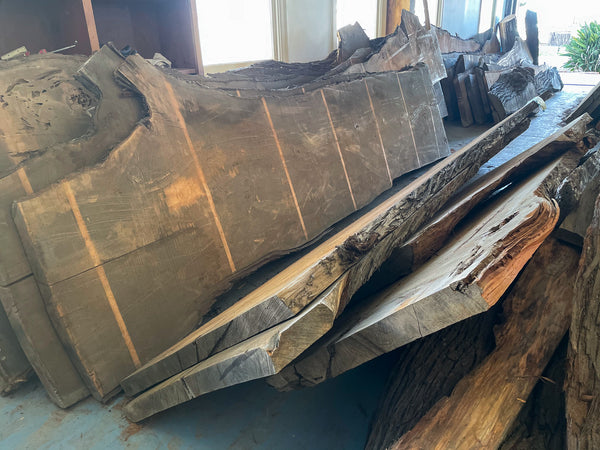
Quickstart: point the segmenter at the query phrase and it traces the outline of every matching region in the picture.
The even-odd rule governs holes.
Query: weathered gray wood
[[[370,48],[370,40],[358,22],[354,24],[345,26],[339,29],[337,33],[339,42],[338,47],[338,56],[337,63],[341,63],[351,57],[357,50],[365,48]]]
[[[89,396],[89,392],[64,350],[46,314],[44,304],[32,275],[7,287],[0,287],[0,299],[4,308],[7,313],[10,324],[15,331],[19,342],[28,359],[53,402],[62,408],[66,408]]]
[[[11,206],[14,200],[42,189],[74,170],[100,162],[113,147],[130,133],[143,114],[141,100],[117,82],[113,73],[124,60],[116,50],[106,46],[86,61],[76,58],[35,57],[31,60],[10,66],[10,73],[21,71],[31,77],[24,94],[39,92],[40,99],[45,102],[42,91],[47,90],[51,96],[53,112],[45,112],[54,130],[51,141],[44,141],[45,148],[38,148],[26,138],[18,141],[16,137],[4,141],[10,150],[20,149],[20,154],[29,156],[21,160],[16,170],[0,179],[0,285],[5,286],[7,298],[0,298],[12,306],[7,310],[12,324],[18,332],[17,336],[45,386],[53,386],[48,394],[62,408],[86,396],[85,389],[73,379],[74,369],[60,343],[54,332],[38,290],[30,287],[22,288],[32,273],[11,215]],[[84,108],[87,126],[72,130],[73,124],[66,128],[61,122],[65,115],[63,109],[68,105]],[[21,107],[18,116],[24,121],[29,121],[38,114]],[[37,364],[46,358],[55,358],[60,364]],[[27,316],[11,313],[18,309],[27,310]],[[33,338],[38,332],[42,339]],[[55,381],[65,379],[65,384]],[[53,90],[60,90],[58,96]],[[49,87],[43,83],[52,83]],[[32,62],[35,70],[31,70]]]
[[[138,396],[125,406],[125,413],[130,420],[137,422],[159,412],[210,392],[252,380],[266,377],[277,373],[331,328],[340,306],[340,294],[339,287],[334,287],[326,292],[295,317],[209,358],[195,365]]]
[[[564,85],[556,67],[548,67],[547,69],[540,71],[535,74],[534,82],[536,89],[536,91],[539,96],[543,96],[550,95],[554,93],[562,90]]]
[[[479,167],[519,134],[528,126],[530,115],[537,110],[537,103],[530,104],[449,157],[368,214],[315,249],[230,308],[201,327],[174,346],[155,358],[122,382],[125,392],[133,395],[189,367],[188,355],[197,355],[199,361],[219,351],[223,350],[291,317],[335,282],[342,287],[341,311],[353,295],[389,256],[394,247],[403,243],[438,211],[454,192],[476,173]]]
[[[4,395],[10,393],[27,380],[31,372],[31,367],[25,356],[9,323],[5,312],[0,307],[0,395]]]
[[[533,98],[537,96],[534,80],[534,70],[527,68],[517,67],[507,73],[502,74],[492,86],[488,94],[489,101],[497,115],[501,119],[511,114]]]
[[[529,65],[533,64],[533,59],[525,42],[521,38],[517,37],[510,51],[502,56],[497,62],[496,64],[503,67],[510,68],[521,65]]]
[[[526,42],[529,50],[532,56],[532,61],[534,65],[538,65],[539,51],[538,21],[537,13],[527,9],[525,18],[526,36]]]
[[[516,39],[518,37],[517,24],[517,17],[513,14],[508,16],[507,16],[498,23],[498,29],[500,37],[501,49],[503,53],[507,53],[512,49]]]
[[[473,124],[473,115],[471,107],[468,96],[466,85],[466,81],[468,77],[468,73],[460,73],[455,76],[453,81],[454,87],[456,94],[458,107],[460,114],[461,123],[463,127],[468,127]]]
[[[566,399],[567,434],[567,447],[573,449],[596,449],[600,443],[600,356],[598,351],[600,338],[598,323],[600,304],[598,300],[600,232],[600,196],[595,203],[592,222],[586,234],[578,273],[574,281],[573,313],[570,325],[567,374],[565,385]]]
[[[517,187],[506,193],[468,221],[438,254],[414,272],[373,297],[362,301],[354,310],[349,310],[332,332],[277,376],[269,379],[270,384],[280,389],[314,385],[341,374],[374,358],[455,323],[487,310],[497,302],[538,247],[554,228],[559,214],[555,203],[539,192],[539,188],[557,164],[552,163]]]
[[[109,397],[122,378],[194,329],[218,295],[229,288],[231,280],[278,255],[306,244],[340,219],[367,204],[391,186],[393,178],[448,155],[448,147],[425,65],[399,73],[389,72],[373,75],[342,76],[332,85],[305,85],[305,90],[249,94],[241,98],[220,90],[203,88],[169,77],[134,55],[117,70],[119,77],[144,95],[151,117],[116,148],[102,165],[69,178],[38,195],[19,203],[14,214],[51,315],[63,341],[77,358],[82,376],[98,399]],[[406,124],[409,120],[428,125],[426,130]],[[86,332],[93,323],[96,334]]]
[[[590,91],[574,111],[567,115],[565,121],[569,122],[575,119],[585,112],[589,114],[597,121],[600,117],[600,83],[590,90]]]
[[[436,35],[439,45],[441,53],[452,53],[456,52],[463,53],[478,52],[481,48],[481,44],[473,39],[462,39],[457,35],[453,35],[446,30],[432,25],[432,30]]]
[[[496,332],[497,347],[484,362],[457,384],[451,395],[439,401],[419,423],[390,447],[394,449],[415,448],[498,448],[505,439],[514,421],[568,328],[570,320],[573,289],[572,278],[576,273],[579,254],[572,248],[549,238],[539,249],[511,289],[503,304],[506,321]]]

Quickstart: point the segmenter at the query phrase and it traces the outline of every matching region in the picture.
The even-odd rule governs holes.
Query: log
[[[546,69],[541,71],[540,71],[535,74],[534,82],[536,90],[538,96],[546,97],[554,93],[562,90],[564,85],[556,67],[550,67]]]
[[[115,81],[114,70],[124,60],[118,51],[106,45],[87,61],[79,57],[66,57],[59,55],[41,55],[0,65],[0,84],[21,81],[4,96],[6,104],[1,113],[5,133],[0,140],[0,149],[12,158],[13,166],[7,167],[0,180],[0,284],[2,291],[0,298],[8,307],[7,312],[22,347],[44,385],[53,386],[48,395],[62,407],[87,396],[82,382],[61,384],[53,380],[74,380],[77,375],[52,327],[38,290],[23,287],[32,273],[11,215],[11,208],[13,201],[46,187],[72,171],[99,163],[115,145],[129,134],[143,114],[140,98]],[[56,359],[61,364],[51,364],[44,368],[36,363],[41,359]],[[19,123],[32,125],[28,132],[13,127]],[[12,312],[21,308],[27,311],[27,318]],[[66,391],[61,390],[61,386],[74,388]],[[32,97],[39,101],[31,103]]]
[[[496,303],[538,247],[553,229],[558,219],[558,209],[555,202],[539,188],[558,175],[559,158],[489,205],[455,232],[455,236],[436,255],[414,272],[372,297],[362,301],[354,310],[349,310],[329,334],[277,376],[269,379],[270,384],[280,389],[312,386],[339,375],[374,358],[455,323],[487,310]]]
[[[419,423],[397,441],[392,448],[496,448],[504,441],[511,425],[519,413],[569,326],[573,290],[572,278],[576,275],[579,252],[550,238],[536,253],[511,290],[503,304],[506,323],[498,330],[495,350],[481,365],[459,382],[450,396],[439,401]]]
[[[339,64],[351,57],[357,50],[365,48],[370,48],[370,40],[358,22],[353,25],[347,25],[338,30],[337,34],[338,36],[338,56],[337,63]]]
[[[489,101],[498,117],[501,119],[517,110],[537,95],[534,80],[534,70],[527,68],[517,67],[509,72],[501,75],[491,88],[488,94]]]
[[[532,61],[534,65],[539,65],[539,41],[538,24],[537,13],[527,9],[525,18],[526,36],[526,40],[527,46],[532,56]]]
[[[566,430],[565,401],[563,388],[565,376],[568,334],[562,340],[543,373],[509,431],[506,438],[499,447],[499,450],[524,450],[535,449],[562,450],[566,448]]]
[[[127,418],[135,423],[157,413],[210,392],[276,374],[297,356],[330,329],[339,309],[340,289],[333,287],[298,315],[287,321],[211,357],[197,364],[143,393],[128,403],[124,409]]]
[[[505,17],[498,24],[498,29],[500,37],[501,49],[502,53],[507,53],[512,49],[516,39],[518,37],[517,24],[517,20],[516,15],[512,14]]]
[[[448,396],[459,381],[484,360],[495,348],[493,327],[496,322],[497,306],[491,310],[465,320],[407,345],[397,351],[397,362],[391,370],[377,409],[372,420],[366,450],[377,450],[389,448],[398,438],[407,432],[442,398]]]
[[[107,399],[117,388],[121,379],[192,331],[214,302],[215,296],[227,290],[233,280],[273,258],[307,244],[340,219],[362,207],[391,186],[394,178],[448,155],[448,145],[426,67],[420,63],[415,69],[371,75],[340,76],[332,85],[313,84],[300,89],[242,98],[220,90],[203,88],[170,77],[134,55],[117,69],[118,76],[144,95],[151,116],[117,147],[102,165],[73,176],[33,197],[16,203],[15,220],[56,329],[79,366],[80,373],[96,399]],[[87,333],[92,324],[96,334]]]
[[[496,64],[503,67],[507,68],[511,68],[515,66],[524,65],[533,65],[533,59],[525,42],[521,38],[517,37],[510,51],[502,56],[497,62]]]
[[[575,279],[574,287],[573,316],[570,325],[567,372],[565,384],[567,428],[567,448],[578,449],[595,449],[600,445],[600,378],[598,345],[600,338],[598,319],[600,304],[598,300],[599,261],[598,254],[600,247],[600,196],[596,201],[592,221],[586,234],[578,273]]]
[[[485,112],[484,106],[479,88],[479,84],[473,70],[472,70],[467,73],[464,81],[468,99],[473,116],[474,122],[478,124],[483,124],[488,122],[488,116]]]
[[[480,166],[528,126],[529,115],[537,109],[536,104],[531,103],[514,115],[491,129],[462,149],[456,152],[370,212],[287,268],[233,306],[207,323],[124,380],[121,384],[127,394],[134,395],[190,366],[178,362],[185,359],[176,355],[198,355],[197,362],[244,340],[295,315],[335,282],[343,287],[340,312],[349,299],[390,254],[392,243],[401,244],[433,216],[458,188],[474,175]],[[356,264],[356,270],[346,272]]]

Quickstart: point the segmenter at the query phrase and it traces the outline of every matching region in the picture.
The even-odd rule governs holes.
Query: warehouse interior
[[[0,449],[168,448],[173,449],[531,449],[598,448],[600,439],[600,6],[577,0],[566,6],[556,1],[523,0],[0,0]]]

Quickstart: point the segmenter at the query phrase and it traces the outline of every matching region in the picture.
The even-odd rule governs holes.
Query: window
[[[336,5],[336,28],[339,29],[347,25],[353,24],[357,21],[361,25],[368,37],[372,39],[378,36],[378,0],[337,0]]]
[[[196,0],[198,15],[199,29],[202,57],[204,65],[219,65],[273,59],[274,55],[272,16],[272,0]]]

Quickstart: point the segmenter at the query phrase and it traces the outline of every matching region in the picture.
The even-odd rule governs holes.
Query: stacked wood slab
[[[103,401],[118,393],[120,380],[198,327],[218,296],[239,279],[266,262],[310,243],[346,216],[362,208],[392,186],[396,178],[447,156],[449,151],[433,86],[445,73],[436,39],[409,14],[395,33],[371,46],[356,71],[361,48],[340,64],[328,66],[326,62],[273,69],[273,79],[285,72],[293,72],[285,86],[230,86],[216,78],[191,78],[161,71],[135,55],[125,59],[109,45],[88,59],[43,55],[4,64],[6,127],[3,134],[4,176],[1,180],[3,244],[0,254],[0,299],[7,315],[0,316],[0,337],[5,358],[0,359],[0,389],[5,393],[25,380],[32,366],[56,405],[67,407],[90,394]],[[295,315],[320,293],[317,286],[304,303],[291,304],[270,322],[256,322],[263,330]],[[362,243],[351,241],[330,256],[346,268],[360,255]],[[344,305],[328,302],[322,303],[331,313],[330,323]],[[317,67],[308,77],[306,67]],[[321,270],[329,270],[325,258]],[[314,306],[319,319],[322,308]],[[378,225],[384,235],[386,223]]]
[[[534,64],[530,50],[531,40],[527,43],[518,36],[515,16],[508,16],[498,25],[499,41],[492,29],[483,35],[466,40],[451,36],[442,30],[438,31],[438,37],[445,44],[440,46],[448,76],[441,84],[450,120],[460,120],[462,126],[467,127],[473,124],[484,124],[491,121],[498,122],[521,107],[534,97],[539,96],[546,98],[553,93],[562,89],[563,85],[556,68]]]

